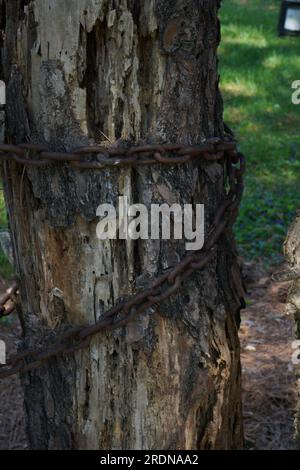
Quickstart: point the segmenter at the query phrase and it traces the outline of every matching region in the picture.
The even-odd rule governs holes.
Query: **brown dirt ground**
[[[294,339],[293,326],[293,319],[285,315],[285,303],[288,284],[275,284],[271,282],[270,273],[265,271],[260,265],[252,263],[244,264],[244,275],[248,290],[247,299],[247,309],[242,312],[242,322],[240,332],[243,379],[243,408],[246,449],[293,449],[294,417],[294,411],[296,407],[296,381],[294,368],[291,361],[292,351],[291,343]],[[28,448],[26,433],[23,397],[19,378],[8,378],[0,382],[0,449],[24,449]],[[11,317],[11,319],[0,323],[0,339],[5,340],[9,354],[16,350],[20,331],[17,319]],[[0,293],[5,291],[7,284],[0,280]]]
[[[274,450],[286,450],[295,448],[293,439],[294,431],[294,417],[296,408],[297,392],[296,372],[291,360],[293,351],[292,346],[294,339],[294,320],[285,313],[285,303],[290,283],[280,283],[276,284],[271,281],[271,271],[267,272],[260,266],[253,263],[244,264],[244,276],[248,291],[247,298],[247,309],[242,312],[242,322],[240,331],[243,393],[243,407],[245,442],[247,449]]]

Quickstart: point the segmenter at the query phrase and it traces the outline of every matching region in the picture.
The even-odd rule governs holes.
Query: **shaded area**
[[[21,388],[19,376],[6,379],[0,381],[0,450],[21,450],[27,448],[27,441],[25,425],[25,416],[23,392]],[[11,354],[16,353],[18,339],[20,332],[19,322],[16,316],[12,315],[9,319],[0,320],[0,339],[6,343],[7,351]],[[10,283],[0,280],[0,295],[2,296]]]
[[[270,274],[257,264],[249,263],[244,268],[248,289],[247,309],[243,313],[242,325],[240,330],[243,392],[243,410],[246,445],[247,449],[264,449],[273,450],[294,449],[295,445],[293,437],[295,432],[294,421],[297,398],[296,389],[296,374],[295,367],[292,363],[292,343],[294,339],[294,322],[292,316],[288,316],[285,311],[285,304],[289,283],[274,284],[270,279]]]

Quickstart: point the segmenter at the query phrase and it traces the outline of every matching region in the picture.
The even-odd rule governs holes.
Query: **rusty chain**
[[[173,145],[164,144],[160,145],[144,145],[127,147],[106,147],[98,145],[86,147],[80,147],[75,149],[70,152],[55,152],[47,150],[46,146],[29,143],[18,145],[12,145],[6,144],[0,145],[0,160],[12,160],[21,164],[42,167],[54,162],[64,162],[75,168],[94,170],[102,170],[107,167],[115,167],[145,165],[149,165],[158,163],[165,164],[184,164],[196,158],[202,158],[207,161],[216,161],[221,160],[224,156],[224,152],[229,152],[236,153],[235,149],[236,145],[233,141],[220,141],[220,139],[214,138],[208,140],[204,143],[195,146]]]
[[[6,317],[7,317],[14,312],[15,308],[15,298],[18,290],[18,286],[16,282],[14,282],[7,290],[5,295],[0,299],[0,319]]]
[[[273,281],[278,283],[283,282],[287,282],[294,281],[300,279],[300,268],[297,266],[292,266],[294,267],[289,267],[286,269],[278,271],[272,274],[272,279]]]
[[[28,144],[21,146],[0,146],[0,158],[11,159],[23,164],[47,164],[55,160],[65,161],[82,169],[100,169],[110,165],[114,166],[161,163],[178,164],[186,163],[194,158],[201,157],[208,161],[223,161],[226,165],[226,171],[228,186],[226,197],[218,209],[208,233],[204,246],[200,251],[190,252],[175,266],[162,273],[150,286],[135,295],[117,304],[103,314],[99,321],[92,325],[86,326],[73,326],[60,336],[57,342],[45,348],[37,348],[23,351],[10,359],[6,365],[0,367],[0,379],[19,373],[29,372],[42,366],[45,362],[54,357],[71,354],[88,346],[93,336],[103,331],[109,331],[123,327],[149,309],[162,303],[178,292],[184,282],[188,279],[197,271],[207,266],[216,256],[218,241],[225,232],[231,229],[237,217],[239,207],[243,192],[243,176],[245,169],[245,157],[237,150],[235,142],[212,139],[204,144],[191,147],[176,145],[146,146],[135,147],[129,150],[107,149],[96,147],[79,149],[65,154],[53,152],[48,152],[40,146],[35,146]],[[97,161],[82,160],[82,155],[92,154],[97,156]],[[28,154],[28,150],[36,152],[34,158]]]

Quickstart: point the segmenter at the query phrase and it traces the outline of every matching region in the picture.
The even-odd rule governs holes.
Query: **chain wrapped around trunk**
[[[235,149],[236,145],[233,141],[221,141],[217,138],[212,138],[201,144],[193,146],[186,146],[178,144],[144,145],[125,147],[116,147],[112,146],[108,147],[98,145],[85,147],[80,147],[75,149],[70,152],[58,152],[50,151],[44,146],[31,143],[16,145],[4,144],[0,145],[0,160],[13,160],[19,164],[43,167],[55,162],[64,162],[75,168],[81,169],[98,170],[102,170],[108,167],[114,167],[148,165],[160,163],[173,165],[186,163],[196,158],[201,158],[208,161],[216,161],[221,160],[224,156],[224,152],[236,153]]]
[[[72,354],[88,346],[93,336],[103,331],[108,331],[123,327],[150,308],[161,304],[179,291],[181,287],[195,272],[204,268],[215,258],[219,239],[226,231],[230,231],[237,217],[240,203],[243,192],[243,177],[245,169],[245,158],[237,149],[236,142],[214,138],[202,144],[188,147],[181,145],[146,145],[132,147],[128,149],[113,147],[102,147],[98,146],[81,148],[65,153],[48,151],[45,147],[33,144],[13,145],[0,145],[0,160],[13,160],[18,163],[25,165],[45,166],[55,161],[65,162],[75,168],[90,170],[100,170],[107,167],[115,167],[160,164],[185,164],[195,159],[201,159],[208,162],[219,162],[225,164],[227,181],[226,187],[227,191],[226,197],[218,209],[208,232],[203,248],[198,251],[188,252],[178,264],[162,273],[144,290],[117,304],[102,315],[99,321],[92,325],[71,327],[50,346],[23,351],[11,358],[8,363],[0,367],[0,379],[19,373],[25,373],[41,367],[44,363],[55,356]],[[3,315],[4,306],[13,295],[7,294],[0,306]],[[13,294],[18,290],[15,284]],[[7,315],[13,310],[11,306]]]

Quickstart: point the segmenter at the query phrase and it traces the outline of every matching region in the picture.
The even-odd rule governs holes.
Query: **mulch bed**
[[[252,263],[247,265],[245,270],[248,293],[247,299],[248,307],[242,314],[242,323],[240,331],[242,368],[243,372],[243,408],[246,448],[274,450],[294,449],[294,420],[297,397],[296,391],[297,384],[295,367],[292,363],[292,343],[295,339],[293,318],[287,315],[285,306],[289,283],[274,284],[271,280],[271,275],[258,265]]]

